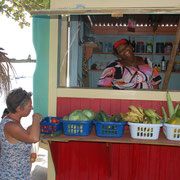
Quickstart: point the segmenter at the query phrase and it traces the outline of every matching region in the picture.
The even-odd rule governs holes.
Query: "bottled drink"
[[[166,69],[166,62],[164,56],[163,57],[161,61],[161,71],[165,71]]]
[[[134,39],[133,38],[132,44],[133,52],[135,52],[135,48],[136,44]]]

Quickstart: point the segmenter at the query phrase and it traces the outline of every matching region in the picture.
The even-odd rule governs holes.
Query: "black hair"
[[[32,93],[31,92],[27,92],[21,88],[17,88],[17,89],[12,90],[8,95],[6,99],[6,104],[9,111],[9,112],[14,113],[16,112],[16,108],[19,106],[21,107],[19,108],[24,108],[24,107],[27,103],[30,99],[31,100]]]
[[[3,112],[3,114],[8,114],[9,112],[7,108],[5,108]]]
[[[116,55],[120,55],[118,53],[117,48],[114,47],[114,44],[113,46],[113,53]],[[128,42],[125,44],[130,44],[130,41],[126,39],[122,39],[122,40],[126,40]]]
[[[8,113],[9,115],[9,112],[7,108],[4,109],[1,119],[2,118],[4,118]]]

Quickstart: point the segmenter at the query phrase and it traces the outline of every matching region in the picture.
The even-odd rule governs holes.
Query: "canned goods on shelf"
[[[136,47],[136,52],[139,53],[144,53],[144,42],[137,42]]]

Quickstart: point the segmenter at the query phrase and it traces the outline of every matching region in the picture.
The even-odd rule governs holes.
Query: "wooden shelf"
[[[90,142],[97,142],[114,143],[120,143],[135,144],[133,143],[144,144],[160,145],[171,146],[180,146],[180,142],[178,141],[172,141],[167,139],[164,134],[162,130],[162,127],[161,129],[159,137],[159,139],[155,140],[151,140],[135,139],[131,138],[130,133],[128,129],[125,129],[125,130],[122,137],[118,138],[100,137],[96,136],[95,129],[94,127],[91,132],[88,136],[69,136],[63,135],[65,134],[56,137],[52,137],[49,135],[42,135],[41,133],[41,140],[45,140],[59,142],[68,142],[73,141]]]
[[[163,56],[167,55],[171,55],[168,53],[136,53],[136,52],[133,54],[138,55],[165,55]],[[114,54],[111,52],[105,52],[97,51],[93,51],[93,54]],[[178,54],[176,55],[180,55],[180,54]]]

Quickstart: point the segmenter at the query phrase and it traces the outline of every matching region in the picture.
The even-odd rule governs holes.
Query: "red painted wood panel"
[[[166,101],[153,101],[137,100],[133,100],[105,99],[99,99],[79,98],[69,98],[63,97],[65,98],[57,98],[57,116],[64,116],[68,114],[77,109],[83,109],[81,110],[88,108],[94,111],[94,112],[98,112],[99,110],[103,110],[108,114],[115,114],[121,112],[125,113],[129,111],[128,108],[129,105],[141,106],[144,108],[151,108],[156,109],[158,114],[162,115],[161,109],[161,105],[162,105],[166,108],[164,109],[167,110],[167,105]],[[178,102],[173,102],[175,106]]]
[[[70,142],[66,143],[54,142],[50,144],[56,172],[56,180],[153,180],[164,180],[179,179],[180,148],[176,147],[151,145],[131,144],[106,143],[84,142]],[[118,100],[75,98],[57,98],[57,116],[63,116],[68,114],[77,109],[84,109],[89,108],[96,112],[102,109],[108,114],[115,114],[120,112],[124,113],[128,111],[128,106],[132,104],[136,106],[140,105],[144,108],[155,108],[160,115],[161,113],[160,105],[164,105],[167,110],[166,102],[160,101],[151,101],[129,100]]]

